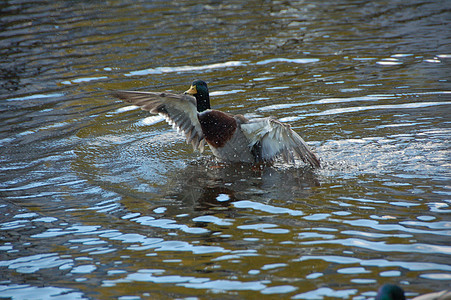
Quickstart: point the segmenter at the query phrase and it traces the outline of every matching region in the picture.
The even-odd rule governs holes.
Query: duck
[[[383,284],[379,289],[377,295],[375,299],[378,300],[406,300],[405,295],[403,289],[397,285],[393,284]],[[442,290],[444,291],[430,293],[414,297],[412,300],[451,300],[451,290]]]
[[[383,284],[379,289],[377,295],[375,299],[378,300],[405,300],[404,290],[400,287],[394,284]]]
[[[186,142],[192,145],[195,150],[204,151],[205,144],[208,144],[214,156],[222,162],[230,163],[272,164],[279,156],[288,164],[295,164],[296,157],[313,168],[321,168],[320,161],[300,135],[295,132],[289,124],[285,124],[271,117],[249,119],[240,114],[235,115],[217,110],[211,108],[209,90],[206,82],[202,80],[194,80],[186,92],[178,94],[166,92],[152,92],[119,90],[112,93],[113,96],[138,107],[145,111],[163,116],[168,123],[185,136]]]

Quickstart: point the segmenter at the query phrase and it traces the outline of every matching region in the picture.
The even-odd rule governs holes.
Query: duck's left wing
[[[196,103],[196,99],[192,96],[185,94],[159,93],[155,92],[121,91],[115,91],[113,96],[137,106],[144,110],[148,111],[153,114],[159,114],[163,116],[167,122],[180,132],[184,134],[187,140],[187,143],[191,143],[194,149],[198,149],[202,152],[204,148],[205,140],[200,123],[199,123]]]
[[[241,124],[242,131],[250,141],[250,147],[254,148],[255,147],[260,148],[259,154],[263,161],[273,161],[277,156],[281,155],[286,162],[294,162],[294,156],[299,157],[302,161],[307,162],[313,167],[318,168],[320,167],[320,161],[310,149],[303,139],[295,132],[291,129],[290,125],[281,123],[281,122],[271,118],[262,118],[260,119],[250,119],[247,123]]]

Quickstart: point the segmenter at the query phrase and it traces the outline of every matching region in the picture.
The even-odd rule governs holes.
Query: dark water
[[[207,299],[265,298],[318,299],[325,297],[361,299],[373,298],[379,285],[390,282],[402,285],[409,297],[450,287],[451,279],[451,82],[451,1],[176,1],[110,1],[102,3],[82,1],[2,1],[0,9],[0,297],[19,299],[131,299],[150,298]],[[208,81],[215,108],[248,116],[274,116],[293,125],[321,158],[325,168],[314,172],[309,169],[278,164],[260,170],[237,166],[217,166],[208,150],[204,156],[194,152],[170,126],[109,96],[109,90],[126,89],[184,92],[195,77]]]

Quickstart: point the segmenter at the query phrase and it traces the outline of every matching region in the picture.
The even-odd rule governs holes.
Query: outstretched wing
[[[294,156],[299,157],[302,161],[307,162],[313,167],[320,168],[320,161],[310,149],[303,139],[295,132],[291,129],[290,125],[284,124],[272,118],[262,118],[260,119],[252,119],[247,123],[241,124],[242,131],[250,141],[250,147],[257,149],[263,161],[273,161],[277,156],[281,155],[285,161],[290,163],[294,162]]]
[[[198,149],[202,152],[204,148],[205,140],[198,118],[196,103],[196,99],[190,95],[182,94],[148,92],[126,91],[115,91],[113,96],[137,106],[144,110],[148,111],[153,114],[161,114],[173,128],[184,134],[187,140],[187,143],[191,143],[194,149]]]

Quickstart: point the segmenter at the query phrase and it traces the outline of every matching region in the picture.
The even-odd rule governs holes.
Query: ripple
[[[51,253],[47,253],[43,254],[40,254],[28,256],[23,256],[19,258],[11,260],[0,261],[0,267],[5,266],[11,269],[15,269],[16,272],[25,274],[34,273],[40,270],[45,269],[55,268],[63,265],[69,263],[73,263],[72,259],[61,259],[57,254]]]
[[[8,230],[15,229],[23,227],[25,227],[27,223],[31,222],[27,220],[18,220],[16,221],[12,221],[1,223],[0,224],[0,230]]]
[[[421,274],[420,277],[423,278],[434,280],[451,280],[451,274],[445,273],[428,273],[424,274]]]
[[[239,259],[243,257],[255,256],[259,256],[256,251],[251,249],[252,250],[239,250],[231,251],[232,254],[223,255],[213,259],[213,261],[233,260],[235,260]]]
[[[339,244],[343,246],[357,247],[360,248],[370,249],[374,251],[387,252],[394,252],[417,253],[429,253],[427,254],[436,253],[444,254],[448,255],[451,254],[451,248],[446,246],[425,244],[421,243],[407,244],[390,244],[383,242],[374,242],[361,239],[353,238],[344,239],[321,241],[310,241],[302,242],[302,244],[307,245],[334,244]]]
[[[32,235],[32,237],[37,238],[47,238],[65,235],[72,234],[94,233],[98,228],[99,230],[100,226],[78,225],[74,226],[71,226],[65,230],[61,228],[50,228],[46,231],[41,233]]]
[[[49,94],[35,94],[27,96],[12,98],[6,99],[6,101],[25,101],[38,99],[42,99],[60,97],[62,97],[66,94],[60,93],[51,93]]]
[[[211,96],[229,95],[232,94],[244,92],[246,92],[246,90],[238,89],[234,89],[236,90],[219,91],[214,91],[209,93],[210,95]]]
[[[436,102],[430,101],[432,102],[412,103],[397,104],[387,105],[381,105],[350,107],[334,109],[331,109],[316,113],[310,113],[304,116],[322,116],[340,114],[359,112],[363,111],[372,110],[390,110],[409,109],[413,109],[429,107],[435,106],[450,105],[451,102]]]
[[[233,220],[231,219],[223,219],[213,216],[201,216],[194,218],[193,221],[198,222],[202,222],[211,223],[215,224],[219,226],[229,226],[233,224]]]
[[[209,246],[199,246],[193,245],[187,242],[181,241],[166,241],[161,238],[150,238],[143,235],[137,234],[123,234],[117,231],[113,231],[100,236],[114,240],[118,240],[124,243],[133,243],[133,245],[127,247],[127,249],[137,251],[141,251],[145,250],[154,249],[154,251],[177,251],[175,252],[186,251],[191,252],[195,254],[216,253],[230,252],[221,247]]]
[[[284,234],[289,232],[289,230],[285,229],[277,228],[278,226],[274,224],[260,223],[261,224],[241,225],[237,227],[238,229],[249,230],[253,230],[260,231],[266,233],[280,234]]]
[[[400,267],[412,271],[421,271],[434,270],[451,271],[451,265],[433,263],[415,262],[391,261],[383,259],[371,259],[365,260],[352,257],[340,256],[329,256],[301,256],[297,261],[314,260],[322,260],[330,263],[345,264],[359,264],[363,266],[375,266],[379,268],[388,267]]]
[[[91,245],[104,244],[108,242],[101,240],[98,238],[84,238],[82,239],[72,239],[67,242],[74,243],[81,243],[85,245]]]
[[[294,210],[286,208],[278,207],[247,200],[243,200],[241,201],[237,201],[232,203],[235,207],[240,208],[252,208],[252,209],[270,213],[277,214],[288,214],[294,216],[299,216],[304,214],[302,212],[298,210]]]
[[[279,294],[290,293],[298,289],[299,288],[289,285],[282,285],[280,286],[275,286],[266,288],[262,290],[261,289],[261,293],[266,295],[275,294]]]
[[[61,84],[67,85],[87,82],[103,80],[108,79],[108,77],[106,76],[99,76],[95,77],[91,77],[79,78],[70,80],[62,81]]]
[[[322,287],[324,288],[318,288],[318,289],[303,293],[295,295],[292,299],[323,299],[324,297],[337,298],[343,298],[347,299],[351,296],[357,293],[359,291],[356,289],[334,290],[335,289],[328,288]]]
[[[215,291],[230,291],[247,290],[251,290],[255,291],[262,290],[267,287],[260,281],[254,281],[246,282],[227,280],[213,280],[215,281],[197,282],[183,283],[178,285],[188,288],[201,289],[207,289]]]
[[[190,65],[171,67],[159,67],[146,69],[137,71],[133,71],[125,74],[124,75],[128,77],[133,76],[142,76],[154,74],[175,73],[193,72],[206,71],[217,69],[235,67],[242,67],[248,65],[251,61],[226,61],[228,62],[217,63],[206,65],[194,66]],[[255,62],[256,65],[262,65],[281,62],[290,63],[303,64],[317,62],[320,60],[316,58],[301,58],[297,59],[277,58],[273,58],[269,59]],[[77,78],[78,82],[83,82],[83,78],[79,79]],[[89,81],[92,78],[86,78],[85,80]],[[99,77],[100,80],[104,78]],[[243,90],[239,90],[240,93]]]
[[[303,64],[317,62],[320,60],[316,58],[301,58],[297,59],[277,58],[270,58],[272,59],[268,59],[256,62],[255,64],[258,65],[263,65],[271,63],[282,62],[294,63],[299,64]]]
[[[87,274],[91,273],[97,269],[97,267],[93,265],[79,265],[81,266],[74,267],[70,272],[74,274]]]
[[[309,220],[316,221],[328,219],[331,215],[327,213],[317,213],[319,214],[315,214],[303,217],[304,219]]]
[[[82,292],[79,292],[69,288],[62,288],[49,286],[45,287],[41,287],[33,286],[26,284],[12,284],[10,285],[0,285],[0,292],[3,297],[10,297],[13,299],[50,299],[54,298],[67,299],[87,299]]]
[[[217,291],[259,290],[262,290],[267,287],[261,281],[253,281],[245,282],[229,280],[211,280],[208,278],[204,278],[191,276],[169,275],[162,275],[164,270],[151,270],[140,270],[135,273],[127,275],[125,278],[114,280],[104,280],[102,286],[108,287],[112,287],[119,283],[127,283],[135,281],[142,282],[165,283],[171,283],[188,288],[199,289],[207,289]]]
[[[356,278],[349,280],[354,283],[361,284],[375,284],[377,281],[374,279],[367,279]]]
[[[323,274],[325,273],[316,272],[314,273],[312,273],[306,276],[306,279],[314,279],[319,278],[325,275]]]
[[[389,57],[391,58],[385,58],[381,60],[376,62],[377,64],[382,65],[390,66],[395,65],[399,65],[403,63],[397,59],[393,57]]]
[[[362,267],[351,267],[349,268],[342,268],[337,270],[338,273],[345,274],[355,274],[370,273],[369,271]]]
[[[385,277],[399,277],[401,274],[401,272],[396,270],[391,270],[393,271],[384,271],[379,273],[380,276]]]
[[[261,270],[268,270],[284,267],[288,266],[288,264],[282,263],[275,263],[273,264],[267,264],[261,267]]]
[[[189,233],[196,234],[200,234],[209,232],[209,230],[204,228],[201,228],[191,227],[184,224],[177,224],[176,220],[166,219],[156,219],[152,217],[148,216],[143,216],[132,219],[130,220],[140,224],[152,227],[155,227],[167,229],[178,229],[184,232]]]
[[[178,72],[194,72],[210,70],[221,68],[237,67],[241,66],[245,66],[249,61],[229,61],[222,63],[216,63],[208,65],[195,66],[185,65],[187,66],[169,67],[159,67],[146,69],[138,71],[133,71],[129,73],[123,74],[126,76],[143,76],[153,74],[158,74]]]
[[[439,235],[451,236],[451,230],[439,230],[435,231],[416,229],[403,226],[399,224],[381,224],[375,220],[360,219],[358,220],[345,220],[342,222],[352,225],[356,227],[368,227],[379,230],[384,231],[400,231],[412,233],[430,234]],[[445,227],[440,227],[444,229],[449,229],[450,225],[449,222],[444,222]],[[403,222],[402,224],[412,225],[415,223],[408,222]],[[415,224],[421,223],[419,222]]]

